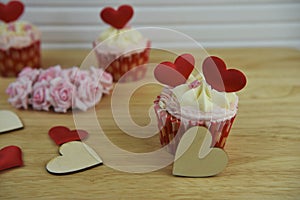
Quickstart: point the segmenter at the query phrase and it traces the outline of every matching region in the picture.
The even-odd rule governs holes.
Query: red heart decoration
[[[115,9],[111,7],[107,7],[102,10],[100,14],[100,18],[101,17],[103,21],[117,29],[122,29],[132,17],[134,12],[132,7],[129,5],[121,5],[116,11]]]
[[[0,20],[1,20],[7,23],[12,22],[18,19],[22,14],[24,10],[24,4],[22,2],[18,1],[11,1],[6,4],[6,5],[0,2]]]
[[[178,56],[175,61],[174,63],[170,62],[163,62],[156,66],[154,70],[154,75],[155,77],[160,83],[168,85],[174,87],[185,83],[192,71],[193,71],[195,62],[194,57],[190,54],[183,54],[179,56]]]
[[[75,141],[79,141],[84,139],[87,138],[88,134],[89,133],[83,130],[70,130],[69,128],[62,126],[57,126],[52,128],[51,128],[48,133],[49,135],[54,141],[57,145],[60,145],[68,142]]]
[[[21,149],[19,147],[15,146],[7,146],[0,150],[0,171],[3,170],[15,167],[22,166],[23,166],[22,153]]]
[[[240,71],[235,69],[226,69],[226,65],[224,61],[220,58],[215,56],[210,56],[205,59],[202,66],[204,77],[205,75],[206,82],[212,86],[212,88],[221,92],[235,92],[240,90],[245,87],[245,86],[247,82],[246,76]]]

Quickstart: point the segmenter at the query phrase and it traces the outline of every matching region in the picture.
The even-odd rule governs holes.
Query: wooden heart
[[[10,111],[6,110],[0,110],[0,133],[6,132],[18,129],[23,128],[23,125],[21,121],[18,116],[14,113]]]
[[[77,141],[82,140],[88,137],[88,133],[86,131],[82,130],[70,130],[69,128],[62,126],[55,126],[48,131],[48,135],[52,138],[57,145],[60,145],[69,142],[73,141]]]
[[[160,83],[175,87],[181,84],[184,84],[193,70],[195,62],[194,57],[190,54],[183,54],[179,56],[178,56],[175,61],[174,63],[170,62],[163,62],[156,66],[154,70],[154,75],[155,77]]]
[[[224,170],[228,162],[228,157],[225,151],[219,148],[211,148],[212,137],[210,133],[206,128],[199,126],[188,129],[187,131],[182,137],[176,150],[175,159],[173,167],[173,175],[179,176],[194,177],[205,177],[212,176],[216,175]]]
[[[102,164],[102,160],[101,159],[94,150],[87,145],[81,142],[77,141],[73,141],[73,142],[66,143],[61,146],[60,145],[59,152],[61,155],[50,160],[46,166],[47,171],[54,174],[64,174],[73,173],[79,171],[85,170],[98,165]]]
[[[7,23],[12,22],[16,20],[21,16],[24,11],[24,5],[22,2],[18,1],[11,1],[6,4],[4,4],[0,2],[0,20],[1,20]]]
[[[15,167],[22,166],[23,164],[22,156],[22,152],[20,148],[16,146],[7,146],[0,150],[0,171],[3,170]]]
[[[205,59],[202,66],[204,77],[205,75],[206,82],[212,86],[212,88],[221,92],[235,92],[240,90],[245,87],[247,81],[245,76],[241,71],[234,69],[226,69],[226,65],[224,61],[220,58],[215,56],[210,56]]]
[[[115,9],[111,7],[107,7],[102,10],[100,14],[100,18],[101,17],[103,21],[117,29],[122,29],[128,22],[132,17],[134,12],[132,7],[129,5],[121,5],[116,11]]]

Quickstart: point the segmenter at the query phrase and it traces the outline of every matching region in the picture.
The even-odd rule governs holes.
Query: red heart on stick
[[[18,19],[22,14],[24,10],[24,5],[22,2],[18,1],[11,1],[6,4],[4,4],[0,2],[0,20],[1,20],[7,23],[12,22]]]
[[[226,65],[224,61],[220,58],[215,56],[210,56],[205,59],[202,66],[204,77],[205,75],[206,82],[212,86],[212,88],[221,92],[235,92],[240,90],[246,86],[247,80],[245,76],[241,71],[234,69],[226,69]]]
[[[179,56],[178,56],[175,61],[174,63],[170,62],[163,62],[156,66],[154,70],[154,75],[155,77],[160,83],[168,85],[174,87],[185,83],[192,71],[193,71],[195,62],[194,57],[190,54],[183,54]]]
[[[86,131],[82,130],[70,130],[69,128],[62,126],[58,126],[51,128],[48,133],[49,135],[54,141],[57,145],[60,145],[68,142],[75,141],[79,141],[84,139],[87,138],[88,134]]]
[[[107,7],[102,10],[100,14],[100,18],[101,17],[103,21],[117,29],[122,29],[132,17],[134,12],[132,7],[129,5],[121,5],[116,11],[115,9],[111,7]]]
[[[3,170],[15,167],[22,166],[23,164],[22,156],[22,152],[20,148],[16,146],[7,146],[0,150],[0,171]]]

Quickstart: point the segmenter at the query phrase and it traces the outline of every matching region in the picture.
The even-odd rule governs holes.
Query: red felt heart
[[[132,17],[134,12],[132,7],[129,5],[121,5],[116,11],[115,9],[111,7],[107,7],[102,10],[100,14],[100,18],[101,17],[103,21],[117,29],[122,29]]]
[[[68,142],[75,141],[83,140],[83,139],[87,138],[88,134],[89,133],[83,130],[70,130],[69,128],[62,126],[57,126],[52,128],[51,128],[48,133],[49,135],[54,141],[57,145],[60,145]]]
[[[20,148],[16,146],[7,146],[0,150],[0,171],[3,170],[15,167],[22,166],[23,164],[22,156],[22,152]]]
[[[7,23],[12,22],[18,19],[22,14],[24,10],[24,5],[22,2],[18,1],[11,1],[6,4],[4,4],[0,2],[0,20],[1,20]]]
[[[154,70],[154,75],[155,77],[160,83],[168,85],[174,87],[181,84],[184,84],[193,70],[195,62],[194,57],[190,54],[183,54],[179,56],[178,56],[175,61],[174,63],[170,62],[163,62],[156,66]]]
[[[240,90],[245,87],[245,86],[247,82],[245,75],[240,71],[235,69],[226,69],[226,65],[224,61],[220,58],[215,56],[210,56],[205,59],[202,66],[204,77],[205,75],[206,82],[212,86],[212,88],[221,92],[235,92]]]

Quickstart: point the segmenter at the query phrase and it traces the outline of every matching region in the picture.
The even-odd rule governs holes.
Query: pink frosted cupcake
[[[41,55],[40,50],[40,41],[41,33],[35,26],[28,22],[22,21],[14,21],[14,19],[9,16],[2,16],[1,20],[5,22],[0,24],[0,74],[5,77],[10,76],[15,76],[25,67],[29,66],[33,68],[39,68],[40,66]],[[19,12],[21,16],[23,9],[23,4],[18,1],[11,1],[6,5],[2,4],[4,8],[13,6],[16,12]]]
[[[160,143],[164,146],[170,143],[168,150],[173,153],[175,152],[178,144],[182,136],[190,127],[197,126],[203,126],[209,129],[209,130],[212,135],[212,146],[222,148],[224,148],[228,136],[236,115],[238,106],[238,97],[235,92],[218,91],[208,84],[203,74],[198,74],[194,77],[191,73],[186,83],[178,85],[174,87],[165,87],[154,103],[154,108],[157,116],[160,133]]]
[[[103,21],[112,26],[101,33],[97,39],[93,41],[94,50],[100,68],[105,68],[106,71],[112,74],[115,82],[120,80],[121,82],[134,81],[143,78],[146,72],[146,63],[148,63],[150,50],[150,41],[146,38],[138,31],[126,25],[133,15],[133,10],[131,6],[127,5],[122,5],[116,10],[110,7],[105,8],[101,11],[100,15]]]

